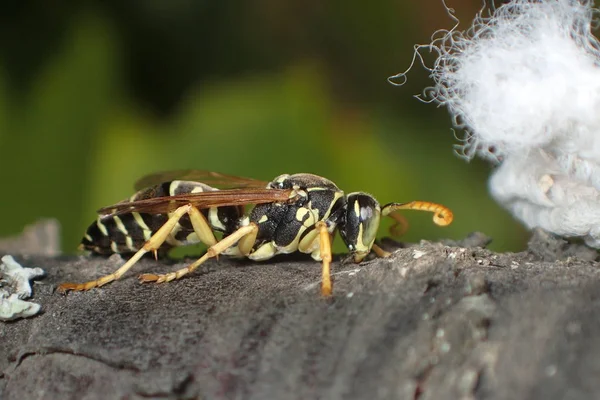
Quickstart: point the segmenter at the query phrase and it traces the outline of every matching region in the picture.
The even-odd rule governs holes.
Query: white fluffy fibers
[[[600,161],[600,143],[594,139],[600,127],[600,45],[591,32],[594,11],[592,1],[562,0],[530,1],[514,0],[494,11],[491,17],[477,16],[469,30],[462,32],[453,29],[434,41],[430,46],[440,54],[431,72],[436,86],[430,91],[435,101],[447,107],[454,119],[456,127],[467,133],[465,154],[471,156],[475,152],[484,157],[503,157],[510,152],[550,145],[556,141],[566,148],[585,148],[585,156]],[[494,155],[488,152],[488,148],[494,148]]]
[[[435,85],[427,90],[433,101],[448,108],[456,127],[466,133],[461,151],[468,159],[476,154],[498,164],[489,182],[491,195],[530,228],[539,227],[562,236],[583,237],[590,246],[600,248],[600,44],[591,32],[597,13],[591,0],[514,0],[490,12],[486,18],[480,12],[467,32],[460,32],[456,27],[449,31],[441,31],[429,46],[417,46],[417,50],[427,47],[440,55],[430,71]]]

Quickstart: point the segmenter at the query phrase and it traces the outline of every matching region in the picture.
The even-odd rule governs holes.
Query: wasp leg
[[[384,250],[380,247],[374,243],[373,242],[372,249],[378,257],[382,258],[386,258],[391,256],[393,254]]]
[[[401,214],[397,211],[393,211],[388,214],[388,216],[395,220],[394,224],[390,226],[389,231],[392,236],[396,237],[400,237],[404,235],[408,230],[409,224],[405,216]]]
[[[332,292],[332,287],[330,265],[332,260],[331,239],[326,223],[322,221],[320,221],[315,225],[319,232],[319,237],[320,253],[322,260],[322,281],[321,290],[322,296],[327,297],[331,296]]]
[[[330,296],[332,292],[332,288],[330,266],[332,258],[331,249],[331,236],[324,221],[320,221],[315,224],[315,229],[306,234],[299,243],[298,250],[304,253],[312,252],[311,254],[315,260],[322,260],[322,284],[321,289],[322,295],[326,297]],[[316,249],[318,243],[318,251]]]
[[[252,222],[251,224],[242,227],[230,235],[224,238],[219,242],[209,247],[206,253],[202,257],[192,264],[179,270],[166,274],[143,274],[138,277],[141,282],[154,282],[158,283],[167,282],[180,278],[195,270],[202,264],[209,259],[217,256],[224,251],[233,246],[244,237],[248,235],[255,235],[258,230],[258,226]]]
[[[258,229],[255,230],[247,234],[240,239],[237,245],[239,251],[242,255],[247,256],[251,253],[256,241],[258,233]]]
[[[142,248],[135,253],[126,263],[113,273],[102,277],[96,280],[91,281],[79,284],[71,283],[64,283],[58,286],[57,290],[63,294],[71,290],[81,291],[99,287],[118,279],[126,272],[146,253],[157,250],[165,241],[172,231],[181,217],[190,211],[193,207],[189,204],[176,209],[164,225],[144,244]]]
[[[204,244],[208,246],[212,246],[216,244],[217,240],[208,222],[202,213],[195,207],[191,207],[188,213],[193,228],[196,235],[200,241]]]

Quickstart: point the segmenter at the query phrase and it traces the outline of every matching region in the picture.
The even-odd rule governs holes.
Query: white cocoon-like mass
[[[582,151],[586,157],[600,162],[600,143],[593,139],[600,128],[600,70],[600,45],[591,32],[594,12],[591,1],[564,0],[534,1],[515,0],[495,10],[490,17],[477,16],[468,30],[464,32],[454,29],[442,35],[431,44],[439,56],[432,71],[435,87],[429,92],[436,102],[447,107],[458,127],[466,132],[467,155],[477,152],[484,157],[501,157],[512,152],[549,146],[559,146],[568,151]],[[494,155],[489,153],[490,148],[494,148]]]
[[[597,13],[591,0],[514,0],[498,8],[479,13],[466,31],[459,31],[458,24],[451,31],[437,31],[431,44],[417,47],[417,51],[424,48],[437,52],[438,57],[430,71],[434,86],[425,90],[430,100],[449,109],[455,127],[465,133],[460,152],[468,158],[478,155],[494,162],[497,166],[489,182],[490,194],[530,228],[539,227],[563,236],[582,236],[590,246],[600,247],[600,44],[591,32]]]

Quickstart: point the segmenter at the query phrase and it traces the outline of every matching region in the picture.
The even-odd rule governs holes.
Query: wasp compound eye
[[[340,230],[341,237],[348,248],[353,254],[356,262],[360,262],[370,251],[376,236],[379,227],[381,212],[379,204],[372,196],[361,192],[347,194],[347,209],[345,219],[341,225]]]

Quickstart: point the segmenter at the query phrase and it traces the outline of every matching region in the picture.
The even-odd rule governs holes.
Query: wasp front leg
[[[143,274],[139,276],[140,282],[154,282],[159,283],[168,282],[182,277],[192,272],[209,259],[217,256],[239,242],[244,242],[246,238],[256,238],[256,234],[258,231],[258,225],[251,223],[248,225],[244,226],[215,244],[209,247],[207,251],[202,257],[192,264],[179,270],[165,274]]]
[[[311,252],[314,248],[313,258],[322,260],[322,277],[321,292],[324,297],[329,297],[332,293],[332,286],[330,265],[332,260],[331,239],[330,233],[327,226],[327,222],[320,221],[315,224],[315,229],[307,234],[300,242],[298,249],[304,253]]]
[[[393,225],[390,226],[389,230],[390,234],[394,237],[400,237],[404,235],[408,230],[409,224],[405,216],[399,213],[399,211],[391,211],[387,216],[392,218],[395,221]]]
[[[383,258],[387,258],[391,256],[393,254],[384,250],[379,246],[374,243],[373,242],[372,249],[378,257]]]
[[[322,258],[322,281],[321,292],[323,296],[328,297],[332,295],[332,287],[330,266],[332,259],[331,238],[326,223],[320,220],[316,225],[316,227],[319,231],[320,254]]]

